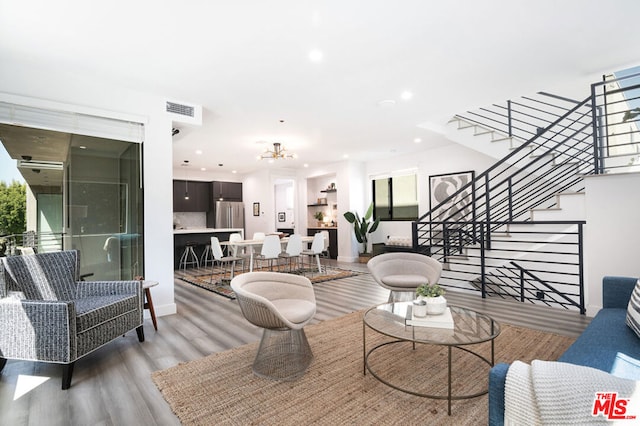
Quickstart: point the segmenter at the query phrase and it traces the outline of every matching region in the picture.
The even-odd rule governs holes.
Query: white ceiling
[[[364,161],[423,150],[445,143],[439,135],[424,128],[441,126],[455,112],[541,90],[582,98],[588,96],[588,82],[608,73],[640,63],[638,56],[640,4],[637,0],[613,0],[605,3],[588,0],[487,1],[365,0],[317,0],[155,1],[151,0],[92,2],[76,0],[0,0],[0,61],[20,61],[55,71],[68,70],[137,90],[161,94],[168,99],[203,105],[203,126],[177,125],[181,132],[174,137],[174,167],[189,159],[193,168],[244,173],[264,167],[298,167],[349,159]],[[260,141],[279,141],[300,158],[271,165],[255,160],[262,148]],[[323,51],[323,61],[313,63],[307,55],[313,48]],[[401,92],[409,90],[414,98],[402,101]],[[380,101],[395,101],[395,106],[383,107]]]

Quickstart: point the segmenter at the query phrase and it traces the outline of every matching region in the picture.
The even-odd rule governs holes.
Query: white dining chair
[[[320,256],[324,249],[324,238],[323,233],[319,232],[315,234],[311,244],[311,247],[302,251],[300,255],[311,257],[315,256],[319,274],[321,271],[321,267]],[[303,268],[304,266],[304,260],[303,262]]]
[[[212,236],[211,239],[211,252],[215,261],[212,264],[211,271],[210,284],[213,282],[214,268],[216,262],[222,266],[223,266],[222,273],[222,279],[224,279],[226,275],[226,265],[231,264],[230,279],[233,279],[234,275],[235,265],[236,261],[241,260],[240,258],[232,256],[224,256],[218,237]]]
[[[289,269],[290,273],[293,270],[292,265],[292,261],[295,260],[297,264],[299,258],[303,248],[302,241],[302,236],[299,234],[294,234],[289,237],[287,243],[286,248],[284,252],[280,253],[280,257],[284,259],[289,261]]]
[[[276,266],[279,266],[279,262],[278,262],[280,254],[282,251],[280,239],[277,235],[267,235],[264,240],[262,246],[260,255],[253,256],[256,261],[268,261],[270,270],[273,270],[273,261],[276,260]]]
[[[322,256],[328,258],[330,257],[329,250],[330,241],[329,232],[325,230],[319,232],[323,235],[323,247]]]
[[[233,245],[232,243],[243,240],[241,233],[232,233],[229,237],[228,255],[234,257],[240,258],[242,261],[242,269],[244,273],[245,267],[245,263],[251,259],[251,254],[246,252],[246,250],[236,245]],[[251,246],[249,246],[249,250],[252,250]]]

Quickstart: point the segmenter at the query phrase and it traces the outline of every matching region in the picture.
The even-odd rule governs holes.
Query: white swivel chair
[[[231,264],[230,279],[233,279],[234,276],[235,262],[242,259],[237,257],[231,256],[224,256],[221,246],[217,237],[213,236],[211,238],[211,252],[215,261],[212,264],[211,271],[210,284],[213,280],[215,262],[223,266],[222,272],[222,276],[221,280],[224,280],[226,275],[226,265]]]
[[[304,331],[303,327],[313,319],[316,309],[316,301],[313,287],[309,279],[298,275],[273,272],[249,272],[235,277],[231,282],[231,287],[235,294],[243,315],[249,322],[264,329],[263,334],[253,366],[253,373],[261,377],[278,380],[293,380],[303,375],[312,361],[313,355]]]
[[[282,250],[280,239],[277,235],[269,235],[265,237],[263,242],[260,255],[254,256],[255,261],[268,261],[270,270],[273,270],[273,261],[276,260],[276,266],[279,267],[279,263],[278,260]]]
[[[319,274],[321,271],[321,267],[320,256],[324,249],[324,238],[323,233],[319,232],[315,234],[311,244],[311,247],[302,251],[301,255],[311,257],[315,256]]]
[[[295,260],[297,261],[299,258],[303,248],[302,242],[302,238],[300,234],[292,234],[288,239],[286,248],[284,252],[280,253],[281,258],[289,260],[289,271],[292,272],[292,261]]]
[[[410,300],[415,298],[415,292],[418,286],[428,283],[433,284],[438,283],[442,270],[442,264],[437,260],[425,255],[414,253],[384,253],[371,258],[367,264],[368,268],[376,282],[383,287],[390,290],[389,302],[401,301],[403,299]]]

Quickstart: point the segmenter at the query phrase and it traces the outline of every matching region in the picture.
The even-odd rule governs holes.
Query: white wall
[[[251,238],[254,232],[274,232],[273,221],[273,213],[274,205],[273,188],[270,183],[269,170],[262,170],[246,176],[243,182],[243,199],[245,206],[245,232],[247,238]],[[260,203],[259,216],[253,216],[253,203]]]
[[[361,215],[365,213],[366,209],[371,201],[371,190],[366,179],[365,168],[365,164],[359,162],[349,161],[341,164],[342,166],[337,170],[336,177],[336,185],[338,189],[338,226],[339,230],[338,235],[338,261],[357,262],[361,245],[355,238],[352,226],[344,217],[345,211],[359,212]]]
[[[409,155],[394,157],[390,159],[367,163],[366,173],[367,177],[367,192],[371,193],[371,179],[378,175],[391,174],[396,171],[411,169],[417,170],[417,179],[419,214],[425,214],[430,209],[429,194],[429,176],[434,175],[472,170],[476,171],[476,176],[494,164],[495,160],[488,156],[454,143],[450,143],[440,147]],[[381,243],[385,241],[387,236],[394,236],[411,237],[411,221],[406,221],[381,222],[379,228],[371,237],[371,243]]]
[[[586,194],[585,257],[585,271],[587,315],[594,315],[602,306],[601,282],[604,275],[640,277],[640,244],[637,239],[640,234],[640,173],[630,173],[595,176],[586,176],[585,181]]]
[[[172,158],[171,121],[164,111],[164,99],[113,85],[97,76],[88,79],[66,72],[61,72],[49,69],[38,69],[13,61],[3,63],[0,69],[0,101],[47,109],[53,109],[145,123],[144,159],[145,205],[145,264],[146,278],[159,281],[159,285],[152,290],[156,315],[164,315],[177,312],[174,301],[173,268],[172,198]]]

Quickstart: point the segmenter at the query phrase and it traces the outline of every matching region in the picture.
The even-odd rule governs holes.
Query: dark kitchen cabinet
[[[173,182],[173,212],[205,212],[209,211],[211,203],[210,192],[210,182],[175,180]],[[187,192],[189,196],[189,200],[185,199]]]
[[[215,203],[215,201],[242,201],[242,183],[236,182],[223,182],[214,181],[212,184],[212,202]]]

